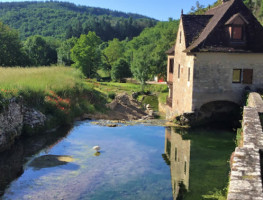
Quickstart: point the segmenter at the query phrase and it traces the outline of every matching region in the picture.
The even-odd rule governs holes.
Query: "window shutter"
[[[253,69],[244,69],[243,72],[243,83],[246,84],[252,84],[253,78]]]

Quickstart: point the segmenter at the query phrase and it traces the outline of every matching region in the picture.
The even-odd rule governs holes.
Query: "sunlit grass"
[[[15,89],[20,91],[21,90],[41,91],[48,90],[53,90],[57,91],[66,90],[70,88],[73,88],[76,84],[80,84],[82,75],[80,72],[73,68],[63,67],[45,67],[23,68],[14,67],[10,68],[4,68],[0,67],[0,88],[4,90],[11,90]]]
[[[9,68],[4,68],[0,67],[0,109],[5,108],[8,104],[10,98],[15,97],[22,98],[23,104],[37,109],[49,117],[49,127],[57,126],[60,124],[70,123],[74,117],[79,116],[85,113],[91,113],[103,109],[104,102],[102,97],[100,97],[100,93],[94,90],[86,84],[83,74],[75,68],[65,67],[53,66],[55,67],[44,67],[22,68],[17,67]]]

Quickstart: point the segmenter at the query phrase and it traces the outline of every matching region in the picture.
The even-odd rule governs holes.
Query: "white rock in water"
[[[98,153],[101,148],[100,147],[100,146],[95,146],[94,145],[93,150],[96,150]]]

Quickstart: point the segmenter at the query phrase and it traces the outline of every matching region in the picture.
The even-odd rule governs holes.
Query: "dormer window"
[[[233,15],[225,24],[228,28],[229,37],[232,42],[245,42],[246,35],[245,34],[245,28],[248,23],[248,22],[240,13],[236,13],[238,14]]]
[[[244,33],[243,32],[243,27],[241,26],[230,26],[229,29],[229,33],[230,39],[235,40],[242,40],[243,38]]]

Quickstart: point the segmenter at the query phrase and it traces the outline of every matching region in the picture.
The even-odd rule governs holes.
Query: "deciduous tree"
[[[95,75],[98,68],[101,62],[101,52],[99,48],[99,45],[101,42],[100,38],[94,33],[96,32],[90,32],[86,35],[81,35],[74,46],[71,50],[72,56],[71,55],[73,62],[74,60],[74,65],[76,68],[80,68],[84,75],[89,78]]]

